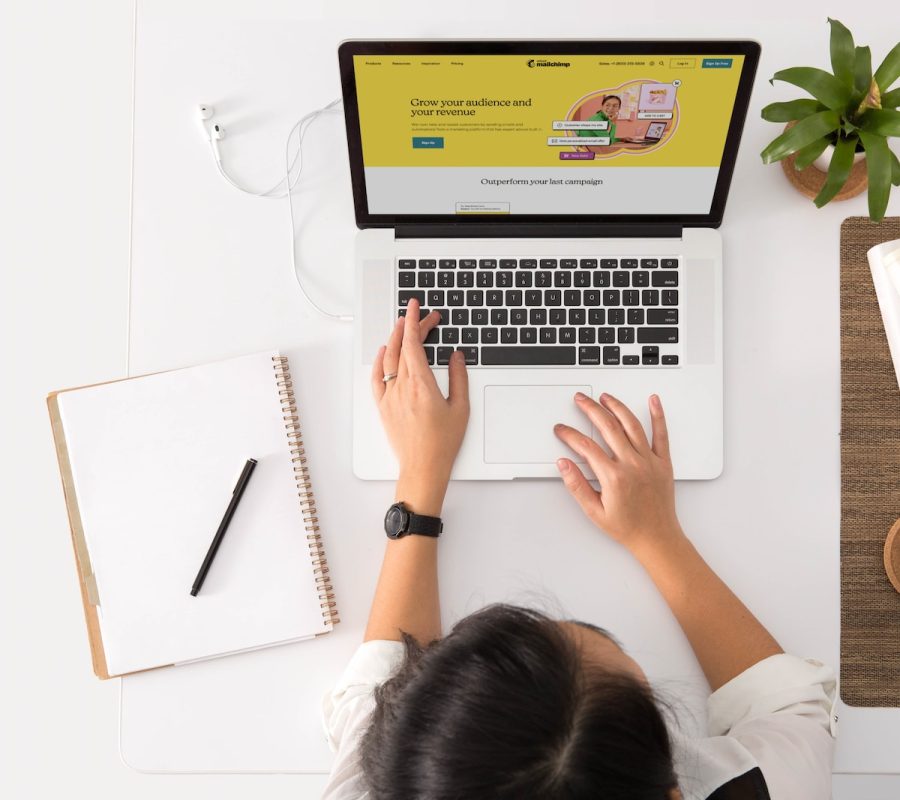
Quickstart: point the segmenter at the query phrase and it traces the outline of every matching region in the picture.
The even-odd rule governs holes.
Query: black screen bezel
[[[721,224],[761,50],[759,43],[751,40],[654,40],[650,41],[590,40],[349,40],[341,43],[338,50],[356,221],[358,228],[426,225],[433,226],[465,224],[477,228],[482,225],[493,228],[533,226],[539,228],[583,223],[610,225],[717,227]],[[373,214],[368,212],[353,56],[456,55],[517,55],[647,55],[696,56],[743,55],[744,59],[710,212],[706,214],[641,215],[637,214],[552,214],[466,215],[463,221],[455,214],[437,215]]]

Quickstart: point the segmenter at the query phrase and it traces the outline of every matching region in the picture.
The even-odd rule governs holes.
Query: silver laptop
[[[721,222],[760,50],[752,41],[346,41],[339,50],[357,227],[354,349],[353,462],[357,477],[386,480],[396,476],[396,463],[382,429],[370,389],[372,358],[411,299],[442,315],[424,346],[440,387],[446,391],[448,358],[461,348],[469,366],[471,420],[452,476],[460,480],[557,477],[555,459],[572,453],[553,435],[553,424],[564,421],[600,441],[597,433],[574,406],[573,393],[611,393],[630,405],[649,431],[648,396],[659,393],[666,410],[676,479],[712,479],[723,469],[722,257]],[[646,141],[649,124],[655,124],[656,141]]]

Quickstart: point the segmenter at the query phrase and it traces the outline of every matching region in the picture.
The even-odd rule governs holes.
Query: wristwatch
[[[421,535],[436,538],[442,533],[443,525],[441,518],[414,514],[407,509],[401,501],[391,505],[385,516],[384,525],[386,535],[391,539],[398,539],[408,535]]]

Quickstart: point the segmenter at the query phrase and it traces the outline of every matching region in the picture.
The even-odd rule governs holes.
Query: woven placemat
[[[884,542],[900,511],[900,392],[890,355],[866,255],[870,246],[900,238],[900,218],[887,218],[877,225],[864,217],[850,217],[842,223],[840,247],[841,331],[841,503],[840,568],[841,594],[840,694],[844,702],[852,706],[900,706],[900,594],[892,587],[884,567]]]

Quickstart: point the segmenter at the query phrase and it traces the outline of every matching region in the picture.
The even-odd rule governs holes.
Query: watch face
[[[394,539],[402,537],[407,531],[409,519],[409,513],[399,504],[394,504],[389,509],[385,517],[385,531],[388,537]]]

